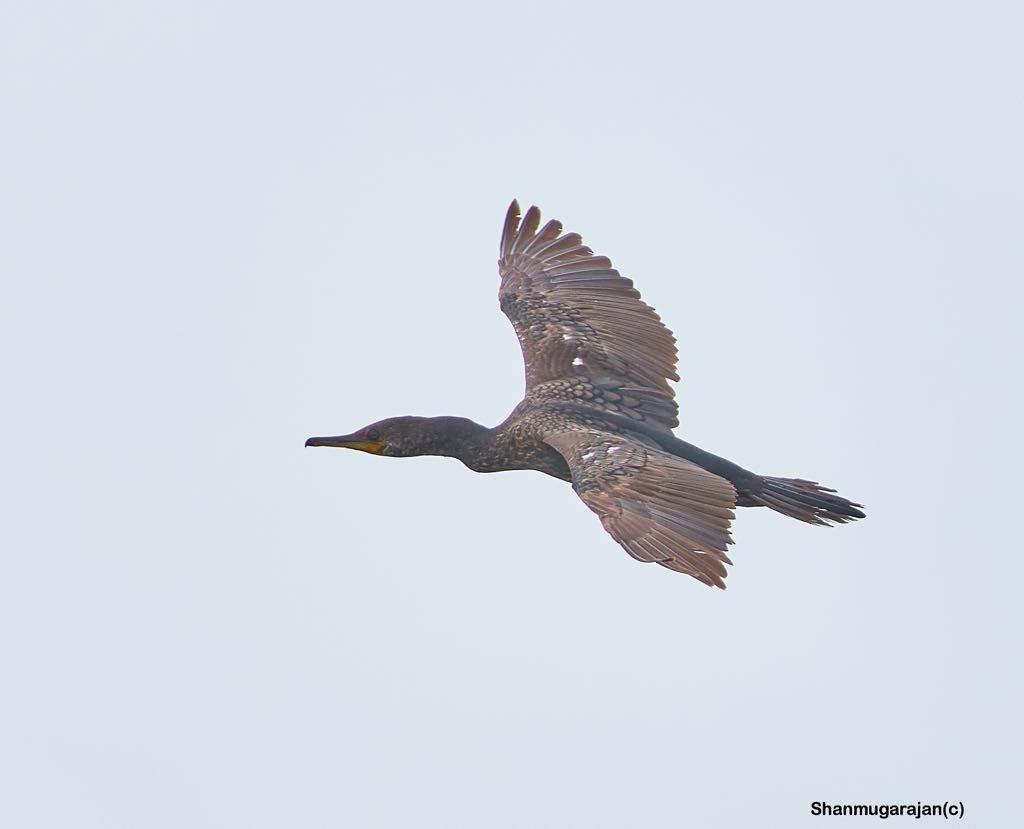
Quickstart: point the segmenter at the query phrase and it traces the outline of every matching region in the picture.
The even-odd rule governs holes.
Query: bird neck
[[[491,471],[495,449],[495,431],[466,418],[445,416],[428,419],[429,429],[423,454],[435,455],[455,458],[461,461],[469,468],[478,471]]]

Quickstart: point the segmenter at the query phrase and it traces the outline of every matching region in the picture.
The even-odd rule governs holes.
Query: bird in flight
[[[628,279],[621,276],[606,257],[594,254],[577,233],[565,233],[557,220],[541,225],[541,212],[533,206],[521,218],[519,204],[514,200],[507,211],[500,242],[500,306],[515,328],[525,362],[526,394],[504,422],[492,429],[460,417],[396,417],[377,422],[348,435],[308,438],[305,446],[333,446],[393,457],[433,455],[457,458],[475,472],[533,469],[571,483],[579,498],[598,515],[606,531],[635,559],[660,565],[724,590],[734,508],[763,506],[810,524],[831,525],[865,517],[859,505],[810,480],[761,476],[677,438],[671,431],[678,425],[678,408],[668,381],[677,381],[675,339]]]

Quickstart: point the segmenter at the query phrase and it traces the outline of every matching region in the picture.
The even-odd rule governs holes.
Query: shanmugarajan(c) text
[[[937,817],[961,819],[964,817],[964,806],[962,802],[925,803],[921,802],[896,804],[842,804],[823,801],[813,801],[811,805],[811,816],[871,816],[886,820],[891,817]]]

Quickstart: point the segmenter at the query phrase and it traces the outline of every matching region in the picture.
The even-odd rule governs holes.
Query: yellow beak
[[[378,441],[372,441],[353,438],[352,436],[339,436],[335,437],[311,437],[305,442],[305,446],[327,446],[353,449],[377,455],[381,455],[386,447],[385,443]]]

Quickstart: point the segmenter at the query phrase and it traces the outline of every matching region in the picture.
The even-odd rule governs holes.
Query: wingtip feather
[[[540,225],[541,215],[540,210],[535,206],[530,206],[523,215],[515,239],[512,244],[511,251],[513,254],[522,253],[531,243]]]
[[[503,258],[511,253],[511,245],[516,236],[519,227],[520,217],[520,207],[517,199],[513,199],[508,208],[503,226],[500,245],[500,251]]]

